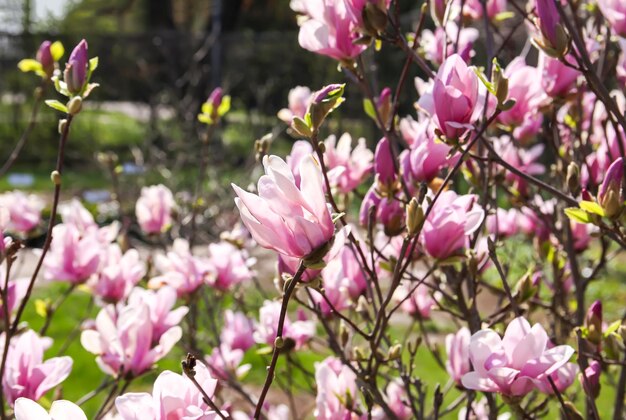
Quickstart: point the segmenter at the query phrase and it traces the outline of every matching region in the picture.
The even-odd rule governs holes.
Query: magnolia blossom
[[[446,362],[446,369],[451,378],[458,384],[460,385],[462,377],[470,371],[470,365],[469,346],[471,334],[468,328],[464,327],[454,334],[449,334],[446,336],[445,343],[446,351],[448,358]]]
[[[300,170],[300,165],[303,160],[309,158],[314,152],[310,142],[303,140],[297,140],[293,145],[290,154],[286,156],[285,160],[291,171],[293,175],[295,183],[299,189],[301,181]]]
[[[626,38],[626,4],[621,0],[598,0],[597,3],[603,15],[610,24],[615,32],[622,37]]]
[[[437,127],[446,138],[455,139],[462,137],[468,130],[473,128],[473,122],[479,117],[482,107],[480,103],[479,86],[478,78],[473,69],[468,66],[460,55],[454,53],[444,61],[437,74],[431,91],[421,96],[418,107],[432,116]]]
[[[462,377],[462,383],[466,388],[485,392],[496,392],[509,396],[523,396],[536,388],[545,392],[549,386],[548,375],[554,380],[561,380],[564,375],[558,373],[561,368],[570,369],[566,364],[574,352],[573,348],[567,345],[551,347],[547,333],[539,323],[531,327],[527,320],[522,317],[518,317],[509,324],[502,338],[492,329],[484,329],[471,336],[469,347],[470,358],[474,371],[466,374]]]
[[[209,245],[209,249],[210,257],[209,262],[214,275],[209,277],[208,282],[212,287],[222,291],[227,291],[232,287],[250,280],[254,274],[249,267],[254,261],[254,259],[246,259],[244,252],[228,242],[222,242]]]
[[[394,300],[398,301],[401,305],[400,308],[405,312],[414,317],[428,319],[432,309],[435,305],[435,301],[431,295],[429,288],[423,284],[415,284],[408,282],[401,283],[394,293]]]
[[[259,322],[255,324],[255,330],[253,336],[254,340],[258,343],[263,344],[273,345],[276,338],[281,305],[280,301],[265,301],[259,311]],[[301,348],[311,337],[315,335],[315,322],[311,320],[307,320],[303,312],[299,312],[297,321],[291,321],[287,316],[285,318],[282,337],[285,339],[291,339],[295,344],[296,349]]]
[[[463,15],[473,20],[478,20],[482,18],[484,13],[484,9],[481,0],[465,0],[463,11]],[[507,0],[486,0],[486,4],[487,14],[490,20],[492,20],[500,14],[506,12],[507,6]]]
[[[254,345],[253,332],[253,323],[243,312],[234,312],[228,308],[224,313],[224,325],[220,334],[220,342],[232,349],[240,349],[245,351]]]
[[[432,180],[438,175],[442,168],[454,163],[456,159],[455,157],[449,157],[452,148],[434,137],[432,133],[431,125],[429,121],[423,121],[419,123],[411,119],[403,119],[399,125],[405,139],[410,138],[410,149],[406,150],[401,153],[399,158],[403,176],[407,184],[424,182],[428,182]]]
[[[116,308],[110,305],[102,309],[96,318],[94,329],[84,330],[81,335],[81,344],[88,352],[97,355],[96,361],[101,370],[107,374],[117,377],[131,374],[135,376],[139,375],[150,369],[155,363],[166,355],[180,339],[182,335],[182,329],[177,326],[172,327],[163,333],[157,341],[154,331],[156,326],[151,319],[151,311],[149,305],[138,299],[125,306]]]
[[[435,206],[426,219],[420,235],[420,242],[427,253],[436,259],[444,259],[456,255],[466,247],[468,242],[468,236],[475,232],[482,224],[484,217],[484,210],[475,203],[476,197],[472,195],[458,196],[454,191],[444,191],[433,205]]]
[[[187,306],[181,306],[175,309],[174,308],[177,298],[175,290],[169,286],[165,286],[156,291],[136,287],[128,297],[128,304],[129,306],[146,304],[149,309],[150,320],[152,325],[152,342],[160,341],[161,336],[174,327],[178,326],[189,310]]]
[[[53,402],[49,412],[36,402],[28,398],[21,397],[15,401],[14,414],[16,420],[87,420],[87,417],[81,408],[72,402],[65,400],[58,400]]]
[[[526,174],[531,175],[542,175],[545,171],[545,167],[539,161],[544,152],[545,146],[542,144],[535,145],[527,149],[522,147],[509,137],[504,136],[494,140],[494,148],[502,159],[517,169]],[[505,178],[521,195],[527,195],[527,181],[523,178],[509,171],[505,171]]]
[[[81,94],[84,86],[87,81],[88,68],[89,64],[88,47],[86,40],[83,39],[73,50],[68,60],[64,73],[64,81],[67,87],[67,90],[73,95]]]
[[[312,97],[312,93],[309,87],[297,86],[290,90],[288,96],[288,108],[281,109],[278,113],[278,118],[290,125],[294,117],[304,118]]]
[[[333,357],[329,357],[315,365],[315,378],[317,386],[316,406],[314,414],[315,418],[319,420],[334,420],[338,419],[355,420],[359,418],[353,411],[358,402],[357,393],[356,374],[347,366],[342,364],[339,359]]]
[[[206,282],[210,272],[211,266],[210,262],[206,259],[194,256],[186,239],[177,238],[172,245],[172,249],[165,255],[160,254],[155,257],[155,266],[161,274],[149,281],[148,286],[151,288],[158,288],[164,285],[168,285],[174,288],[180,296],[191,294]]]
[[[489,407],[487,399],[483,397],[483,398],[477,401],[475,399],[472,403],[470,409],[470,414],[468,415],[466,405],[462,406],[459,412],[458,416],[458,420],[485,420],[489,419]],[[497,420],[508,420],[512,418],[511,413],[507,412],[501,414],[497,416]]]
[[[404,225],[405,213],[399,201],[392,198],[382,197],[377,193],[376,183],[370,187],[362,202],[359,215],[359,221],[362,226],[368,226],[369,222],[369,213],[371,208],[375,207],[376,211],[374,221],[380,223],[384,226],[385,234],[392,236],[398,235],[403,229]]]
[[[38,401],[44,394],[64,381],[70,374],[73,362],[71,358],[67,356],[50,358],[44,361],[44,351],[52,345],[52,339],[38,336],[33,330],[27,330],[21,334],[11,339],[8,351],[4,375],[2,379],[3,394],[11,407],[18,398],[23,397]],[[5,337],[4,332],[0,337],[0,353],[4,352]]]
[[[146,419],[163,420],[181,420],[194,419],[211,420],[219,418],[218,414],[214,411],[204,402],[202,394],[186,375],[182,375],[166,370],[159,375],[154,383],[152,393],[127,393],[116,398],[115,405],[121,420],[142,420]],[[218,380],[212,378],[208,370],[202,363],[198,363],[195,368],[195,379],[210,398],[214,395]]]
[[[341,61],[348,61],[353,59],[366,49],[366,45],[354,43],[359,36],[357,28],[361,20],[361,14],[352,7],[349,0],[308,0],[301,5],[305,8],[304,14],[309,18],[301,22],[298,39],[301,47],[307,50]]]
[[[160,184],[153,186],[142,188],[140,197],[137,201],[135,210],[137,219],[140,226],[143,231],[149,234],[157,234],[168,230],[171,224],[171,216],[172,210],[175,204],[172,192],[168,188]]]
[[[540,51],[538,67],[541,71],[541,85],[548,96],[553,97],[565,97],[576,85],[576,81],[580,75],[579,71],[564,64],[559,60],[550,57]],[[566,60],[573,61],[567,57]]]
[[[265,175],[260,178],[258,184],[258,195],[247,192],[236,185],[232,185],[238,197],[235,200],[243,221],[257,243],[264,248],[272,249],[284,255],[300,258],[307,256],[320,247],[328,243],[334,234],[334,227],[324,194],[320,169],[313,157],[304,158],[300,165],[301,182],[299,187],[296,186],[294,176],[286,163],[278,156],[265,156],[263,160]]]
[[[352,140],[351,134],[345,133],[340,137],[338,143],[334,135],[329,136],[324,142],[325,146],[324,158],[328,169],[328,175],[331,186],[336,187],[342,193],[349,193],[358,187],[371,170],[373,166],[373,153],[367,148],[365,138],[360,138],[356,147],[351,150]]]
[[[5,208],[8,213],[8,221],[5,227],[6,230],[24,234],[36,227],[41,222],[41,213],[45,205],[42,199],[35,195],[31,194],[26,194],[20,191],[14,191],[0,194],[0,208]]]
[[[144,262],[140,258],[139,253],[134,249],[130,249],[123,254],[118,244],[111,244],[102,257],[102,267],[97,275],[91,280],[91,287],[95,295],[107,302],[117,302],[127,297],[134,286],[142,279],[146,272],[146,267]]]
[[[510,109],[499,114],[498,121],[503,124],[508,126],[515,127],[514,134],[514,138],[527,138],[537,133],[540,128],[541,119],[541,115],[538,111],[539,107],[545,99],[544,93],[541,82],[542,80],[542,73],[540,69],[526,65],[523,58],[517,57],[508,65],[504,71],[504,75],[509,79],[509,93],[508,97],[515,100],[515,105]],[[539,123],[535,122],[539,119]]]
[[[506,210],[502,208],[497,208],[494,214],[490,214],[486,217],[485,224],[489,233],[493,235],[497,235],[503,237],[509,237],[517,234],[519,228],[520,218],[523,217],[517,209],[513,208]]]
[[[230,348],[227,344],[222,344],[218,347],[215,347],[212,352],[211,355],[206,358],[207,365],[213,375],[215,375],[218,379],[227,380],[232,377],[237,378],[241,378],[252,368],[252,364],[247,364],[241,365],[245,351],[239,348]]]
[[[423,30],[421,38],[421,44],[424,50],[426,59],[438,65],[442,64],[444,60],[455,52],[455,44],[458,36],[458,53],[465,62],[469,62],[473,54],[473,45],[480,35],[476,28],[461,28],[460,33],[456,23],[450,20],[446,25],[445,29],[438,25],[433,32],[429,30]],[[449,40],[453,40],[451,44]]]
[[[119,232],[120,225],[118,221],[115,221],[109,225],[101,227],[97,224],[91,212],[85,208],[79,200],[74,198],[70,202],[59,205],[59,210],[63,223],[73,225],[78,231],[81,237],[89,236],[93,234],[102,242],[109,243],[115,240]]]
[[[83,236],[75,225],[63,223],[54,227],[53,232],[53,238],[48,255],[44,261],[45,273],[45,278],[49,280],[66,281],[75,284],[80,284],[85,282],[94,274],[98,271],[102,255],[105,250],[104,245],[94,232]]]
[[[7,312],[11,315],[12,313],[18,306],[24,297],[27,291],[29,279],[10,279],[6,283],[6,263],[4,260],[0,265],[0,285],[7,285]],[[0,298],[0,320],[4,320],[4,303]]]

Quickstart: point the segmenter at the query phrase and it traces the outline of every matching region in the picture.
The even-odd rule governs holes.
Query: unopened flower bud
[[[507,100],[508,95],[509,91],[509,80],[504,75],[502,69],[497,60],[494,57],[493,63],[491,81],[495,90],[495,95],[497,99],[498,103],[498,108],[500,108],[504,105]]]
[[[345,84],[333,84],[326,86],[314,94],[313,99],[309,107],[309,112],[311,120],[311,129],[314,131],[318,130],[325,118],[345,100],[343,96]]]
[[[372,36],[376,36],[384,31],[387,25],[387,16],[386,11],[382,9],[380,5],[374,3],[368,2],[365,6],[362,13],[363,21],[365,29],[368,34]]]
[[[583,373],[579,373],[578,378],[584,389],[585,393],[595,399],[598,397],[600,390],[600,384],[601,366],[599,362],[593,359],[589,364],[589,365],[584,371],[584,378]]]
[[[407,207],[406,212],[406,224],[408,235],[411,237],[415,236],[419,231],[424,221],[424,212],[422,208],[414,196],[410,201]]]
[[[376,100],[376,106],[381,119],[383,124],[387,124],[389,120],[390,115],[392,111],[392,93],[390,88],[386,87],[381,92],[380,96]]]
[[[52,182],[56,185],[60,185],[61,183],[61,175],[58,171],[54,170],[53,172],[52,170],[50,177]]]
[[[61,134],[65,131],[67,124],[67,120],[65,119],[60,119],[58,125],[58,130],[59,134]]]
[[[575,162],[571,162],[568,166],[567,170],[566,181],[569,190],[572,195],[577,196],[581,190],[580,179],[580,171],[579,167]]]
[[[388,352],[388,359],[391,360],[395,360],[400,358],[402,354],[402,345],[400,344],[396,344],[391,347],[390,348]]]
[[[535,296],[539,288],[534,284],[533,278],[528,273],[519,280],[515,287],[515,294],[517,299],[520,303],[528,300]]]
[[[36,57],[37,61],[41,64],[43,71],[49,79],[53,75],[54,69],[54,59],[52,55],[51,49],[52,43],[46,39],[40,46],[37,52]]]
[[[602,323],[603,319],[602,302],[599,300],[595,300],[590,306],[587,312],[585,320],[585,325],[587,329],[587,340],[595,344],[600,344],[602,340]]]
[[[82,109],[82,105],[83,99],[79,96],[74,96],[68,103],[67,107],[68,109],[68,113],[71,115],[75,115],[79,113]]]
[[[622,192],[621,192],[624,173],[623,161],[622,158],[618,158],[611,164],[601,185],[598,192],[597,200],[603,209],[607,217],[612,218],[619,216],[623,206]]]
[[[350,334],[345,322],[341,321],[339,328],[339,332],[340,342],[342,347],[345,347],[349,339]]]
[[[73,50],[67,63],[64,73],[64,80],[67,86],[69,93],[73,95],[80,94],[87,80],[87,75],[89,62],[88,55],[88,47],[87,42],[83,39]]]
[[[275,339],[274,343],[274,347],[278,349],[281,349],[284,345],[284,341],[282,337],[281,336],[277,336]]]
[[[543,38],[539,40],[535,38],[534,43],[548,55],[555,58],[560,58],[566,55],[569,49],[570,39],[560,21],[560,17],[557,9],[555,0],[536,0],[536,9],[537,13],[536,26],[540,31]]]
[[[362,361],[366,359],[366,356],[364,352],[360,347],[357,346],[352,349],[352,356],[355,361]]]

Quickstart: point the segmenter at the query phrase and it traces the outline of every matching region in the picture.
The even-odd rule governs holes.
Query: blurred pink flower
[[[164,334],[174,327],[178,326],[189,310],[187,306],[181,306],[175,309],[176,301],[176,291],[169,286],[165,286],[156,291],[144,289],[138,287],[133,289],[128,298],[128,306],[134,306],[147,305],[149,309],[149,314],[152,327],[152,339],[153,343],[158,342]]]
[[[75,225],[63,223],[54,227],[53,232],[53,238],[48,255],[44,261],[45,273],[45,278],[49,280],[60,281],[66,281],[75,284],[80,284],[85,282],[94,274],[98,271],[102,255],[106,249],[106,245],[101,242],[94,232],[83,237]]]
[[[593,398],[597,398],[599,394],[600,388],[600,378],[602,371],[601,364],[595,360],[591,360],[589,365],[584,371],[584,378],[582,373],[578,374],[578,378],[585,392]]]
[[[451,378],[458,384],[461,384],[461,379],[466,373],[470,372],[470,367],[469,346],[471,334],[468,328],[464,327],[453,334],[448,334],[445,339],[445,345],[448,358],[446,362],[446,369]]]
[[[235,201],[244,223],[257,243],[261,246],[291,257],[303,258],[330,241],[334,233],[334,227],[324,194],[321,172],[317,163],[312,156],[304,158],[300,164],[301,184],[297,187],[291,170],[283,160],[276,156],[265,156],[263,162],[266,174],[260,178],[258,184],[259,195],[250,193],[232,184],[237,197]]]
[[[417,284],[409,282],[404,282],[394,291],[394,300],[400,303],[400,309],[412,316],[418,318],[429,319],[432,308],[435,306],[435,301],[431,295],[429,288],[424,284]]]
[[[127,375],[137,376],[152,368],[155,363],[166,355],[180,339],[182,335],[182,329],[177,326],[172,327],[165,331],[157,341],[154,331],[156,327],[151,320],[151,311],[149,306],[141,300],[130,302],[129,298],[129,305],[116,307],[110,305],[100,310],[96,318],[94,329],[84,330],[81,335],[81,344],[88,352],[97,355],[96,361],[101,370],[105,373],[115,377],[121,377]]]
[[[298,188],[300,188],[301,179],[300,172],[300,164],[304,159],[308,159],[314,152],[312,147],[309,141],[301,140],[297,140],[293,145],[290,154],[286,156],[285,160],[294,177],[295,183]]]
[[[140,197],[137,201],[135,210],[137,219],[140,226],[143,231],[149,234],[157,234],[167,231],[171,225],[171,213],[175,203],[172,193],[168,188],[161,184],[142,188]]]
[[[485,224],[488,232],[493,235],[497,235],[499,237],[509,237],[518,233],[521,214],[517,209],[513,208],[506,210],[502,208],[497,208],[495,214],[489,214],[486,218]]]
[[[615,32],[621,37],[626,38],[626,3],[622,0],[598,0],[597,4],[605,18],[610,24]]]
[[[58,400],[53,402],[49,412],[36,402],[27,398],[20,397],[15,401],[14,414],[16,420],[87,420],[86,415],[80,407],[72,402],[65,400]]]
[[[215,347],[206,359],[207,365],[213,375],[222,380],[227,380],[232,377],[236,378],[241,378],[251,369],[252,365],[248,364],[240,365],[244,357],[244,350],[237,348],[233,349],[222,343],[219,347]]]
[[[411,136],[410,148],[402,152],[399,158],[403,176],[408,185],[412,183],[428,182],[432,180],[438,175],[442,168],[452,164],[456,161],[456,157],[449,157],[452,148],[439,140],[435,139],[430,129],[430,121],[423,121],[418,123],[411,119],[404,119],[400,126],[404,137]]]
[[[7,231],[11,231],[16,233],[25,234],[37,226],[41,220],[41,213],[45,205],[42,199],[33,194],[27,194],[21,191],[13,191],[0,194],[0,208],[5,208],[8,213],[8,222],[4,227]]]
[[[102,256],[101,268],[98,274],[91,279],[90,283],[94,294],[109,303],[114,303],[126,298],[132,289],[143,277],[146,273],[146,267],[144,262],[140,258],[139,253],[134,249],[130,249],[123,254],[118,244],[110,244],[105,252]]]
[[[537,144],[527,149],[520,146],[518,142],[507,136],[503,136],[494,140],[494,148],[503,160],[524,173],[530,175],[540,175],[545,173],[545,167],[539,161],[544,152],[545,144]],[[528,193],[528,185],[525,179],[509,171],[505,171],[505,177],[512,187],[516,189],[520,194],[525,195]]]
[[[557,59],[552,58],[541,52],[540,51],[538,67],[541,71],[541,84],[546,94],[550,97],[564,97],[576,86],[576,82],[581,73],[576,70],[567,66]],[[574,61],[566,57],[565,59],[569,61]]]
[[[380,197],[377,191],[376,184],[373,184],[366,194],[361,204],[359,219],[360,224],[365,227],[368,226],[369,218],[369,212],[372,207],[376,208],[374,222],[384,225],[385,234],[389,236],[394,236],[399,234],[402,230],[404,226],[405,213],[399,200]]]
[[[361,13],[356,13],[349,0],[308,0],[302,4],[306,8],[305,15],[309,18],[301,22],[298,40],[301,47],[307,50],[341,61],[348,61],[356,57],[366,49],[366,45],[354,43],[360,35],[357,31],[361,18]]]
[[[456,255],[468,245],[468,236],[480,228],[484,218],[484,210],[476,204],[474,195],[466,195],[458,196],[454,191],[445,191],[439,196],[425,222],[420,235],[420,241],[427,253],[436,259],[444,259]]]
[[[74,198],[68,203],[64,203],[59,206],[59,212],[64,224],[70,224],[76,227],[81,237],[95,234],[101,242],[109,243],[114,241],[119,233],[120,223],[115,221],[109,225],[101,227],[96,223],[92,214],[84,207],[80,201]]]
[[[466,0],[463,9],[463,15],[473,20],[478,20],[482,18],[484,11],[483,6],[480,0]],[[507,0],[486,0],[487,15],[491,21],[498,15],[507,11]]]
[[[254,345],[254,341],[253,334],[254,330],[253,323],[243,312],[234,312],[230,309],[224,310],[224,324],[220,336],[220,340],[221,344],[226,346],[230,349],[238,349],[245,351]]]
[[[358,416],[353,411],[358,402],[357,391],[356,374],[347,366],[342,364],[339,359],[333,357],[329,357],[315,365],[315,377],[317,385],[316,407],[314,414],[315,418],[319,420],[358,420]]]
[[[186,239],[178,238],[173,241],[171,250],[166,255],[158,254],[155,259],[155,266],[160,275],[151,279],[148,283],[149,288],[158,288],[164,285],[168,285],[172,287],[176,290],[179,297],[193,293],[195,291],[207,281],[211,268],[209,261],[205,258],[197,257],[192,254],[189,244]]]
[[[154,383],[152,393],[127,393],[116,398],[115,405],[121,420],[142,420],[146,419],[163,420],[186,420],[195,419],[210,420],[219,419],[218,414],[209,407],[203,400],[203,396],[193,383],[184,374],[182,375],[166,370],[159,375]],[[198,363],[195,368],[196,373],[194,377],[209,397],[213,397],[217,384],[217,380],[213,378],[204,364]]]
[[[253,337],[257,343],[262,344],[274,345],[280,312],[281,304],[279,301],[265,301],[259,311],[259,321],[255,325],[255,329]],[[311,320],[307,320],[301,311],[298,315],[298,320],[293,322],[286,316],[283,328],[283,338],[293,340],[295,344],[295,348],[298,349],[308,342],[315,334],[315,322]]]
[[[29,279],[14,279],[10,278],[8,282],[6,282],[6,263],[4,260],[0,265],[0,285],[7,285],[7,304],[8,313],[11,314],[18,306],[24,297],[28,286]],[[0,298],[0,320],[4,320],[4,303]]]
[[[14,402],[22,396],[37,401],[47,392],[61,383],[69,376],[73,362],[71,358],[67,356],[50,358],[44,361],[44,351],[52,345],[52,339],[38,336],[33,330],[27,330],[21,334],[12,338],[9,345],[4,374],[2,381],[3,392],[9,405],[13,406]],[[4,332],[0,337],[0,353],[4,353],[5,337]]]
[[[480,35],[476,28],[461,28],[460,33],[457,24],[453,21],[448,21],[445,28],[437,26],[433,32],[427,29],[422,32],[421,43],[426,59],[437,65],[441,65],[447,58],[455,53],[455,44],[458,36],[458,53],[464,62],[469,62],[473,54],[473,45]],[[448,41],[455,40],[451,43]]]
[[[550,348],[548,335],[540,324],[535,324],[532,328],[526,319],[518,317],[509,324],[502,339],[494,330],[484,329],[471,336],[469,348],[470,358],[474,371],[464,375],[461,382],[466,388],[485,392],[496,392],[509,396],[523,396],[536,388],[545,392],[545,384],[548,376],[557,373],[561,368],[570,369],[566,365],[574,352],[573,348],[567,345],[562,345]]]
[[[356,189],[371,171],[373,166],[373,153],[367,148],[365,138],[360,138],[354,149],[351,149],[352,143],[352,138],[349,133],[344,133],[337,143],[335,135],[330,136],[324,141],[325,147],[324,157],[328,170],[328,175],[331,186],[336,187],[342,193],[346,194]]]
[[[249,266],[255,261],[245,257],[244,252],[228,242],[223,241],[218,243],[210,244],[209,249],[210,256],[209,261],[213,275],[208,277],[208,284],[220,291],[228,291],[233,287],[239,284],[245,283],[253,278],[254,275]]]
[[[288,98],[288,108],[281,109],[278,113],[278,118],[287,124],[291,124],[294,117],[304,118],[312,97],[312,93],[309,87],[302,86],[297,86],[289,91]]]

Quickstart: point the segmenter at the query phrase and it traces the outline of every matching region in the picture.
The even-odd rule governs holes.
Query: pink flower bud
[[[599,189],[597,199],[599,204],[601,205],[605,212],[607,217],[613,217],[619,215],[623,206],[622,187],[622,182],[624,174],[623,162],[622,158],[618,158],[612,163],[608,169],[605,177]]]
[[[378,177],[378,181],[384,185],[388,186],[394,183],[396,179],[396,173],[390,146],[389,142],[387,138],[382,138],[379,142],[375,150],[374,165],[375,172]]]
[[[87,73],[89,61],[88,54],[88,46],[87,41],[83,39],[73,50],[67,63],[64,75],[64,80],[70,93],[75,95],[81,92],[87,80]]]
[[[592,360],[587,367],[584,372],[584,378],[583,373],[579,374],[579,380],[582,385],[585,392],[594,399],[598,397],[600,389],[600,385],[601,365],[598,361]]]
[[[557,26],[560,22],[560,17],[556,7],[555,0],[536,0],[536,10],[539,20],[539,28],[546,39],[553,45],[557,45],[558,41],[557,38]]]
[[[587,329],[587,339],[591,342],[595,344],[599,344],[602,339],[602,327],[603,317],[602,302],[599,300],[597,300],[592,303],[588,309],[585,320],[585,325]]]
[[[36,54],[36,58],[42,66],[43,71],[45,72],[48,77],[52,76],[54,69],[54,60],[52,56],[51,49],[52,43],[46,39],[40,46]]]
[[[216,87],[211,93],[207,101],[209,103],[213,106],[216,111],[218,107],[219,107],[222,101],[223,93],[223,91],[221,87]]]

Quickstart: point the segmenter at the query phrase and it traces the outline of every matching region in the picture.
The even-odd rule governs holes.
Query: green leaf
[[[368,116],[374,120],[376,120],[376,111],[373,102],[369,99],[365,98],[364,100],[363,98],[363,107],[366,114]]]
[[[64,104],[57,100],[46,100],[45,103],[48,106],[54,109],[64,113],[68,113],[68,109],[67,108]]]
[[[43,70],[41,64],[38,60],[32,59],[22,59],[18,64],[18,68],[23,72],[42,72]]]
[[[63,45],[60,41],[56,41],[50,46],[50,50],[52,57],[54,61],[59,61],[62,56],[63,56],[65,51]]]
[[[591,219],[589,213],[588,213],[583,209],[571,207],[573,208],[567,208],[565,209],[565,213],[570,219],[583,224],[591,223]]]
[[[231,98],[228,94],[222,98],[222,99],[221,103],[218,108],[217,111],[217,115],[221,117],[222,116],[224,115],[230,110],[231,106]]]
[[[509,19],[514,17],[515,16],[514,12],[510,11],[507,11],[499,13],[494,17],[495,22],[501,22]]]
[[[209,125],[213,123],[211,118],[206,114],[202,113],[203,114],[198,114],[198,119],[201,123],[208,124],[210,124]]]
[[[488,81],[485,75],[478,68],[474,67],[473,68],[473,69],[475,73],[483,84],[487,89],[487,90],[495,96],[496,94],[495,89],[492,83]]]
[[[256,354],[261,355],[268,355],[272,353],[273,352],[273,348],[269,346],[264,346],[256,351]]]
[[[89,60],[89,71],[92,72],[96,70],[98,66],[99,62],[99,61],[98,57],[94,57]]]
[[[583,201],[579,203],[580,208],[588,212],[589,213],[596,214],[600,216],[604,216],[605,215],[604,211],[600,205],[596,202],[590,201]]]
[[[606,337],[613,333],[617,332],[617,331],[621,325],[621,320],[616,320],[616,321],[610,324],[605,331],[603,335]]]

